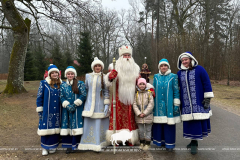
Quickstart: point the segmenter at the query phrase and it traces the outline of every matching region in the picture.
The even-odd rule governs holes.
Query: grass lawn
[[[213,84],[212,86],[214,94],[215,97],[212,100],[213,104],[224,109],[234,113],[240,115],[240,86],[229,86],[217,84]]]

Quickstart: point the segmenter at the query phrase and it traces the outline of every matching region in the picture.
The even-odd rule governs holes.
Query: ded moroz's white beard
[[[116,65],[116,69],[118,73],[119,86],[118,89],[119,96],[119,100],[126,105],[133,104],[134,100],[135,90],[136,80],[139,76],[140,69],[138,65],[135,62],[133,58],[123,58],[122,56],[117,60]]]

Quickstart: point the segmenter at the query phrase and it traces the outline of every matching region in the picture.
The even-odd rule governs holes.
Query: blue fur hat
[[[168,61],[168,60],[163,58],[163,59],[160,60],[158,66],[158,70],[161,64],[165,64],[169,66],[168,67],[170,70],[170,65]]]
[[[65,75],[64,73],[66,79],[67,75],[67,72],[71,71],[72,72],[76,75],[74,76],[77,77],[77,74],[76,69],[72,66],[68,66],[65,71]]]
[[[56,65],[52,64],[50,64],[50,66],[48,68],[48,75],[49,79],[51,77],[49,76],[51,72],[55,71],[59,73],[60,75],[60,72]]]

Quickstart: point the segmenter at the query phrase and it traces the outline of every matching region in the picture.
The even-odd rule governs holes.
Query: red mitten
[[[155,98],[155,91],[152,87],[150,90],[151,91],[154,98]]]
[[[117,71],[113,69],[110,73],[109,76],[109,80],[111,81],[117,77],[118,72]]]

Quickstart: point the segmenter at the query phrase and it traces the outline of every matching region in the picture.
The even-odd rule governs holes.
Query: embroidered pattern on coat
[[[90,129],[89,133],[86,139],[83,140],[84,143],[87,143],[96,144],[96,140],[95,139],[93,130],[93,126],[91,126]]]
[[[186,75],[186,71],[181,71],[181,75],[180,79],[181,77],[181,82],[183,90],[183,100],[185,105],[186,106],[182,108],[182,114],[190,114],[191,112],[190,104],[188,94],[186,81],[185,77]]]
[[[37,98],[41,97],[43,89],[43,86],[41,81],[40,84],[38,91]]]
[[[104,131],[104,127],[105,126],[101,125],[101,129],[100,133],[101,131],[100,139],[100,143],[104,141],[105,141],[106,137],[105,130]]]

